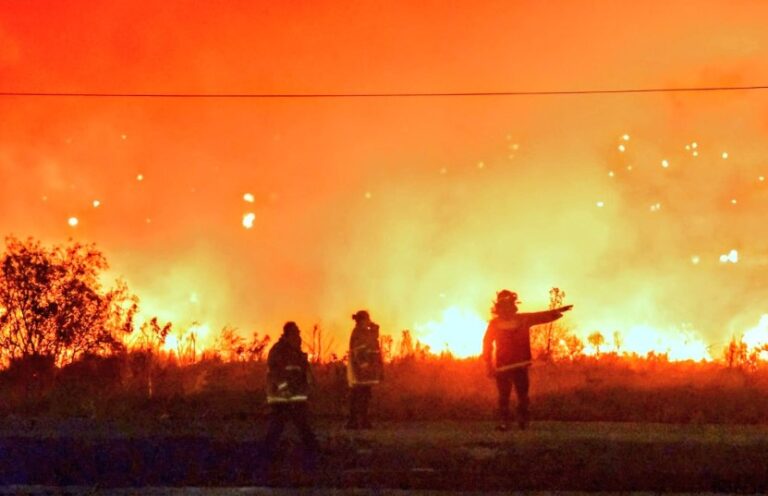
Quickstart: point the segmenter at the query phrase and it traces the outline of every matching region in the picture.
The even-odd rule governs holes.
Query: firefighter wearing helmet
[[[507,289],[498,292],[492,308],[493,317],[489,323],[483,341],[483,356],[489,377],[494,378],[497,383],[499,424],[497,430],[506,431],[509,427],[510,416],[509,401],[511,390],[514,385],[517,397],[517,421],[521,429],[527,428],[529,421],[529,373],[528,369],[532,363],[530,340],[530,327],[554,321],[562,317],[564,312],[571,310],[572,305],[565,306],[547,311],[528,313],[518,313],[518,294]]]
[[[365,310],[360,310],[351,316],[355,323],[350,339],[347,373],[348,382],[350,389],[350,416],[346,428],[351,429],[367,429],[372,428],[369,417],[369,405],[372,394],[372,386],[377,384],[382,380],[383,363],[379,340],[379,326],[371,320],[369,313]]]
[[[295,425],[303,443],[305,456],[304,461],[306,469],[314,467],[318,446],[315,436],[309,424],[308,395],[312,377],[307,354],[301,350],[300,330],[295,322],[286,322],[281,337],[269,351],[267,362],[268,367],[267,380],[267,399],[270,409],[267,432],[264,443],[267,460],[271,463],[275,457],[280,437],[288,420]]]

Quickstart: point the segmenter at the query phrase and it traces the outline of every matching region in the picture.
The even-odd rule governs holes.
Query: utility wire
[[[702,92],[747,91],[768,90],[768,84],[748,86],[673,87],[645,88],[604,89],[533,91],[447,92],[399,92],[365,93],[150,93],[96,92],[0,92],[0,97],[60,97],[83,98],[154,98],[199,99],[330,99],[353,98],[415,98],[438,97],[478,97],[555,96],[597,95],[626,94],[667,93]]]

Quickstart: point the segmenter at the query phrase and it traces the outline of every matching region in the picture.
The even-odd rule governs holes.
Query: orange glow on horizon
[[[754,282],[768,279],[768,237],[765,230],[768,93],[760,90],[597,95],[370,98],[170,98],[0,97],[0,234],[57,243],[70,238],[99,246],[114,270],[140,298],[141,315],[157,315],[177,327],[200,321],[210,329],[191,331],[202,343],[225,325],[277,335],[286,319],[301,322],[304,330],[319,320],[338,345],[347,341],[348,314],[359,306],[391,319],[388,329],[408,329],[436,353],[448,348],[457,358],[479,354],[493,292],[510,284],[526,302],[546,296],[549,287],[560,286],[579,299],[567,322],[584,342],[591,331],[625,334],[621,352],[669,354],[670,359],[718,359],[714,344],[728,341],[724,330],[756,311],[749,306],[768,298],[768,290]],[[362,1],[342,10],[332,3],[189,3],[180,17],[175,7],[156,9],[147,17],[148,2],[7,2],[0,16],[0,91],[7,92],[271,94],[422,93],[746,86],[768,80],[768,2],[700,2],[693,17],[684,3],[672,5],[661,15],[639,2],[607,2],[596,10],[577,2],[459,2],[455,5],[394,1],[384,9]],[[454,300],[436,308],[433,295],[443,290]],[[166,348],[177,349],[193,334],[180,334]],[[605,19],[633,19],[631,29]],[[692,330],[667,324],[690,321]]]

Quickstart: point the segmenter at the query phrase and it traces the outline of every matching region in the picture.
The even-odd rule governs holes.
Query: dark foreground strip
[[[0,486],[16,485],[126,487],[167,486],[247,486],[353,488],[427,489],[461,491],[487,490],[633,491],[685,492],[768,492],[768,444],[759,443],[736,446],[720,443],[639,443],[602,440],[554,443],[536,442],[465,446],[361,446],[354,440],[327,443],[310,473],[299,470],[303,463],[311,467],[314,462],[302,456],[301,450],[289,443],[284,446],[282,458],[269,468],[264,461],[257,441],[233,442],[200,437],[105,439],[0,437]]]

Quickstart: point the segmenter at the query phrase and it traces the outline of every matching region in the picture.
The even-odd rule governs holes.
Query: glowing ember
[[[68,221],[68,225],[71,227],[75,227],[79,224],[79,220],[78,218],[73,216],[74,217],[69,217]]]
[[[367,191],[364,195],[365,199],[371,199],[372,197],[372,196],[371,192]]]
[[[719,259],[721,263],[738,263],[739,259],[738,251],[736,249],[732,249],[728,254],[722,254]]]
[[[721,155],[722,159],[728,159],[729,157],[729,156],[728,152],[723,152]]]
[[[626,148],[624,144],[620,144],[619,146],[618,144],[618,150],[623,153],[624,152],[626,151]]]
[[[482,339],[488,323],[476,313],[455,306],[451,306],[443,311],[440,321],[430,321],[424,324],[415,324],[413,328],[416,336],[419,341],[429,346],[433,352],[449,351],[455,356],[460,358],[479,355],[482,351]]]
[[[143,174],[139,174],[136,176],[136,180],[138,181],[142,181],[144,180],[144,176]]]
[[[606,204],[602,201],[597,201],[596,203],[596,207],[601,208],[603,208],[605,205]]]
[[[251,212],[244,214],[242,218],[242,224],[246,229],[250,229],[253,227],[255,219],[255,214]]]
[[[698,265],[700,262],[701,261],[700,256],[696,255],[695,255],[691,257],[691,263],[695,265]]]
[[[92,204],[94,208],[98,208],[100,205],[102,203],[98,200],[94,200],[92,203]]]
[[[243,195],[243,199],[245,202],[252,203],[255,201],[255,198],[253,194],[250,193],[246,193]]]
[[[664,168],[668,168],[669,166],[670,165],[668,160],[665,159],[661,161],[661,166]]]
[[[628,141],[630,140],[630,136],[628,134],[624,134],[622,137],[622,138],[624,141]]]

